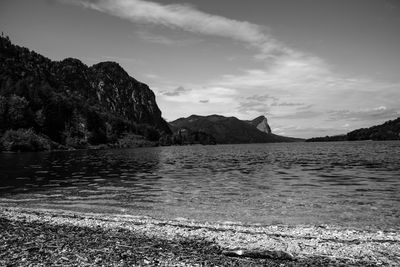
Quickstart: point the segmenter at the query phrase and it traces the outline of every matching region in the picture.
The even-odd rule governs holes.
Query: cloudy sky
[[[30,48],[54,60],[60,60],[66,57],[75,57],[90,65],[103,61],[117,61],[133,77],[148,84],[156,94],[157,100],[165,118],[169,121],[194,114],[202,115],[217,114],[245,119],[266,115],[274,133],[298,137],[324,136],[344,133],[357,128],[371,126],[400,116],[400,1],[394,0],[161,0],[0,0],[0,30],[9,36],[14,43]]]

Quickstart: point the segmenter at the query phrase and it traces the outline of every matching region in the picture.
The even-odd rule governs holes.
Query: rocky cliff
[[[270,126],[269,126],[267,118],[264,116],[260,116],[250,121],[247,121],[247,122],[255,127],[260,131],[265,133],[270,134],[272,133]]]
[[[114,142],[126,133],[131,133],[144,136],[153,141],[158,141],[160,136],[171,133],[168,125],[162,118],[153,93],[147,85],[140,82],[129,76],[119,64],[112,62],[104,62],[88,67],[77,59],[69,58],[58,62],[52,61],[26,48],[13,45],[8,38],[1,37],[0,42],[0,136],[8,130],[30,129],[38,135],[49,138],[53,142],[66,146],[83,147],[93,144],[102,144]]]
[[[288,142],[301,141],[301,139],[280,136],[278,135],[272,134],[266,118],[262,116],[250,121],[244,121],[240,120],[235,117],[226,117],[218,115],[202,116],[193,115],[187,118],[181,118],[169,123],[174,132],[176,132],[182,129],[186,129],[190,131],[198,131],[203,132],[215,138],[216,143],[223,144],[246,143],[257,143],[280,142]]]

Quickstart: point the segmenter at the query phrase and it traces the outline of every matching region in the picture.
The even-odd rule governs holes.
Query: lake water
[[[387,142],[288,143],[270,144],[164,147],[115,150],[94,150],[40,153],[0,154],[0,205],[64,209],[68,210],[152,216],[158,218],[185,218],[203,221],[229,221],[266,224],[329,224],[386,229],[391,228],[400,228],[400,141]]]

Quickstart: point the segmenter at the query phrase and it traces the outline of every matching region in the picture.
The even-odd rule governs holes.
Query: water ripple
[[[19,205],[74,209],[98,212],[111,212],[160,216],[168,218],[181,217],[209,220],[225,220],[258,223],[331,223],[384,228],[400,226],[400,142],[344,142],[340,143],[304,143],[169,147],[98,151],[79,151],[44,153],[0,154],[0,203],[15,203]]]

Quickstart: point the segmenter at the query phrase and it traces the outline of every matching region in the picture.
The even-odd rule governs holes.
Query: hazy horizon
[[[277,134],[304,138],[346,133],[354,129],[372,126],[400,116],[400,34],[400,2],[392,0],[267,0],[259,1],[221,0],[217,1],[171,0],[158,1],[132,0],[5,0],[0,3],[0,29],[15,44],[26,47],[54,60],[74,57],[89,65],[104,61],[116,61],[134,78],[149,85],[156,95],[157,102],[165,119],[171,121],[194,114],[203,116],[215,114],[247,120],[263,115],[267,117],[273,132]]]

